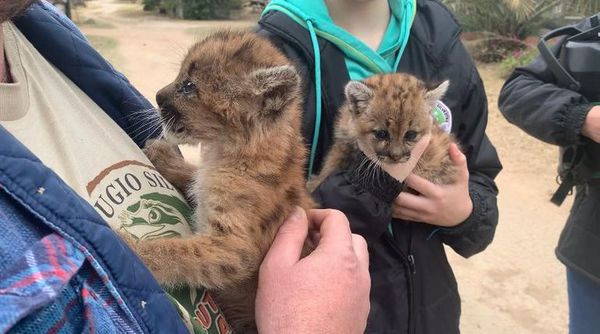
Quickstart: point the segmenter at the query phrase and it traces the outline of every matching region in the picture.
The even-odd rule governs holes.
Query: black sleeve
[[[499,98],[499,108],[508,121],[522,129],[530,135],[548,143],[563,146],[578,144],[582,143],[581,130],[587,114],[592,107],[589,102],[580,94],[572,90],[561,88],[556,85],[556,79],[542,58],[539,57],[526,67],[516,69],[509,78],[501,91]]]
[[[363,236],[369,245],[377,241],[385,231],[392,218],[392,203],[402,190],[403,184],[392,177],[377,166],[364,163],[368,159],[362,152],[347,170],[338,170],[327,177],[313,193],[314,199],[324,207],[340,210],[345,213],[350,222],[352,231]]]
[[[495,149],[485,133],[488,116],[487,100],[483,83],[471,58],[461,42],[457,41],[450,51],[449,58],[450,64],[446,64],[447,71],[446,78],[458,85],[459,89],[453,90],[454,94],[463,94],[458,102],[454,104],[453,114],[458,123],[453,125],[454,133],[460,143],[467,158],[469,173],[469,190],[473,205],[473,211],[466,221],[453,228],[440,228],[442,241],[452,248],[463,257],[469,257],[482,251],[490,244],[493,239],[498,220],[497,196],[498,192],[494,179],[502,168]]]

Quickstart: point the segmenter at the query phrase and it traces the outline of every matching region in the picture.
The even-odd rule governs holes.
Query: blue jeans
[[[596,282],[574,270],[567,268],[567,279],[569,306],[569,334],[596,334],[600,333],[600,283]]]

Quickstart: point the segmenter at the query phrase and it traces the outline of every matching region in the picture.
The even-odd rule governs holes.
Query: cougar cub
[[[335,140],[319,175],[307,185],[312,191],[330,174],[337,169],[346,169],[359,153],[358,142],[376,154],[369,157],[376,164],[384,163],[389,164],[406,162],[410,157],[413,147],[426,133],[431,132],[431,140],[412,173],[438,184],[452,184],[456,178],[456,170],[448,153],[449,145],[455,141],[452,136],[443,131],[434,121],[431,115],[431,111],[446,92],[449,84],[447,80],[436,88],[428,89],[419,79],[407,74],[395,73],[372,76],[363,81],[351,81],[345,86],[346,103],[341,107],[335,129]]]
[[[305,188],[304,170],[306,155],[300,128],[301,124],[299,77],[286,58],[266,40],[250,32],[223,32],[213,34],[192,47],[185,58],[175,81],[163,88],[157,95],[161,118],[165,126],[167,140],[179,144],[202,144],[200,167],[188,165],[166,141],[153,141],[145,148],[145,152],[159,172],[189,197],[195,205],[195,234],[186,238],[157,239],[130,243],[160,283],[166,286],[185,284],[205,287],[211,290],[233,328],[240,333],[256,332],[254,317],[254,302],[257,286],[258,269],[281,224],[297,205],[307,210],[314,205]]]

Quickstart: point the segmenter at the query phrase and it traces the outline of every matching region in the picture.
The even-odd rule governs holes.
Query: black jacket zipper
[[[387,232],[384,237],[393,250],[399,255],[406,270],[408,305],[408,334],[414,334],[416,330],[416,323],[414,317],[415,312],[414,309],[415,306],[414,277],[413,277],[416,273],[416,269],[414,256],[412,253],[412,237],[413,231],[412,226],[409,229],[409,253],[407,256],[394,241],[392,235]]]

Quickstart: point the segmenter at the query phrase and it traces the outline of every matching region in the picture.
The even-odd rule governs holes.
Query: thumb
[[[416,156],[417,161],[427,148],[431,140],[431,136],[432,136],[430,132],[429,132],[422,136],[422,137],[413,149],[413,154],[418,154],[418,156]]]
[[[449,154],[452,161],[456,167],[459,173],[459,177],[462,179],[469,179],[469,173],[468,169],[466,156],[462,153],[457,144],[453,143],[449,147]]]
[[[277,266],[290,266],[298,262],[301,256],[304,244],[308,234],[308,220],[305,211],[301,208],[297,207],[283,223],[278,232],[270,248],[265,257],[264,262],[270,264]]]

